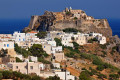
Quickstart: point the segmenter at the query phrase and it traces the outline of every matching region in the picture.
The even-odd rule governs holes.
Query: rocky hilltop
[[[89,16],[82,10],[73,10],[70,6],[70,9],[66,8],[61,12],[55,12],[45,11],[45,13],[43,15],[39,16],[32,16],[31,19],[29,26],[24,29],[23,31],[36,30],[40,31],[43,30],[47,31],[56,30],[61,30],[67,28],[75,28],[83,32],[84,33],[94,32],[101,33],[105,36],[108,37],[112,36],[112,31],[107,20],[108,19],[95,19],[91,16]]]

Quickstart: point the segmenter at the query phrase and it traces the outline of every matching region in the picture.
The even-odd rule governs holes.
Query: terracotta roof
[[[30,32],[27,33],[37,33],[39,32],[32,31]]]
[[[3,38],[11,38],[9,37],[0,37]]]

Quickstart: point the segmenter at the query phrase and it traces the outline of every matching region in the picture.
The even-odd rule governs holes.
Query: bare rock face
[[[107,20],[105,19],[94,19],[93,17],[86,15],[86,14],[84,11],[80,10],[74,10],[71,8],[69,9],[67,8],[61,12],[55,12],[45,11],[44,15],[38,16],[32,16],[31,19],[30,23],[28,27],[23,30],[26,31],[30,29],[33,30],[37,30],[42,31],[40,30],[48,31],[57,30],[61,30],[67,28],[75,28],[83,32],[84,33],[94,32],[101,33],[105,36],[108,37],[112,36],[112,31]]]

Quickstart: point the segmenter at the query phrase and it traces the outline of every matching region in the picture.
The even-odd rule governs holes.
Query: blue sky
[[[70,7],[70,6],[74,9],[81,9],[85,11],[89,16],[94,16],[96,18],[108,18],[112,19],[115,18],[120,19],[120,0],[0,0],[0,19],[30,19],[31,15],[41,15],[43,14],[45,10],[51,11],[55,11],[55,12],[59,11],[59,12],[63,10],[66,7]]]

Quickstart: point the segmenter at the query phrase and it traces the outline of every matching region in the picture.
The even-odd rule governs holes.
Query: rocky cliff
[[[84,11],[80,10],[74,10],[71,8],[69,9],[67,8],[61,12],[55,12],[45,11],[44,15],[38,16],[32,16],[31,19],[29,26],[24,29],[24,31],[31,30],[37,30],[41,31],[42,30],[46,31],[55,30],[61,30],[67,28],[75,28],[85,33],[94,32],[102,33],[104,36],[108,37],[112,36],[112,31],[107,20],[108,19],[94,19],[93,17],[86,15],[86,13]]]

